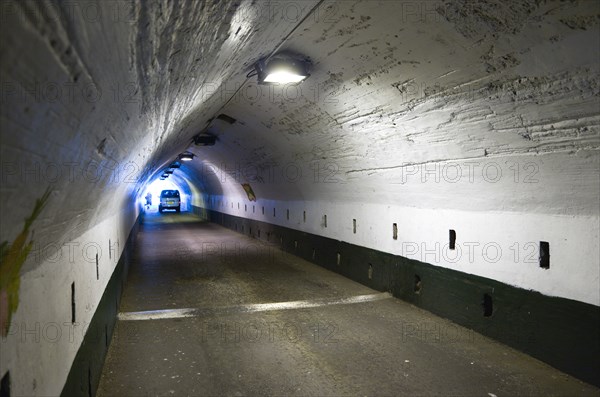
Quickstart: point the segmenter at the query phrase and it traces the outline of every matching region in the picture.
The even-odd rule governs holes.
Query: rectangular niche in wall
[[[396,240],[398,239],[398,231],[397,224],[395,223],[393,223],[393,239]]]
[[[74,281],[71,285],[71,322],[74,323],[76,322],[76,310],[75,291],[75,283]]]
[[[486,317],[491,317],[493,313],[493,301],[492,296],[486,293],[485,293],[483,297],[482,305],[483,307],[483,316]]]
[[[449,249],[451,250],[455,250],[456,237],[456,233],[455,230],[451,229],[449,231]]]
[[[549,246],[549,242],[540,241],[539,252],[539,265],[541,268],[548,269],[550,268],[550,261]]]
[[[356,219],[353,219],[353,234],[356,234],[357,226],[357,224]]]

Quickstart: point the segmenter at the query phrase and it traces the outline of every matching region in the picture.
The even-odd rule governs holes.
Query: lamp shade
[[[308,69],[306,62],[297,59],[289,58],[274,58],[265,62],[267,63],[258,62],[255,67],[258,75],[258,83],[267,85],[274,84],[297,84],[309,77]]]
[[[195,154],[186,152],[187,153],[181,153],[179,157],[181,161],[189,161],[193,160],[194,155]]]

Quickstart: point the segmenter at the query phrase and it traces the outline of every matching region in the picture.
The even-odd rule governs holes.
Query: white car
[[[160,203],[158,208],[160,213],[167,209],[173,209],[177,212],[180,212],[180,194],[178,190],[162,190],[160,197]]]

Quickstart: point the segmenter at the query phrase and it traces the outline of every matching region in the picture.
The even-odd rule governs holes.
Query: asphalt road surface
[[[239,234],[186,213],[147,215],[141,228],[120,309],[119,318],[108,353],[98,391],[98,396],[192,396],[211,395],[242,396],[246,395],[309,396],[567,396],[600,395],[600,389],[590,386],[539,361],[453,323],[284,252],[268,244]]]

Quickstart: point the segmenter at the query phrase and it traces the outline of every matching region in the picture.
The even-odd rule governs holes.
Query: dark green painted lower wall
[[[100,379],[105,358],[112,336],[118,312],[121,296],[131,261],[140,219],[138,218],[128,237],[126,244],[87,330],[83,341],[74,360],[61,394],[63,396],[95,396]]]
[[[193,212],[212,222],[255,238],[275,244],[286,251],[380,291],[390,291],[394,296],[526,353],[589,383],[600,386],[600,307],[568,299],[546,296],[536,292],[515,287],[493,280],[436,266],[399,256],[280,226],[195,207]],[[491,298],[492,310],[489,316],[485,316],[484,298],[486,294]],[[369,270],[370,265],[373,270],[369,279]],[[421,284],[416,285],[417,276]],[[338,266],[338,252],[341,260]]]

